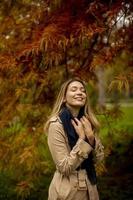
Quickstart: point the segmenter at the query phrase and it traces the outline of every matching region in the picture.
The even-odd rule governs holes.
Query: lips
[[[81,97],[76,97],[78,98],[73,98],[79,101],[82,101],[85,100]]]

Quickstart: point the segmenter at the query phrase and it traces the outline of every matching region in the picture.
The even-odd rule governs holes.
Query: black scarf
[[[78,139],[78,136],[72,124],[71,123],[71,119],[75,119],[74,118],[69,110],[65,105],[62,109],[60,114],[59,115],[60,118],[63,124],[64,130],[68,138],[68,141],[71,149],[75,146]],[[96,184],[97,180],[96,179],[96,173],[93,161],[93,156],[92,151],[88,156],[88,158],[83,161],[81,165],[81,169],[86,169],[88,177],[92,185]],[[84,114],[84,108],[81,108],[79,114],[77,118],[80,120],[80,119]]]

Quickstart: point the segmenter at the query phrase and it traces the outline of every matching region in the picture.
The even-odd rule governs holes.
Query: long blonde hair
[[[91,109],[89,101],[89,97],[86,87],[86,85],[81,79],[77,78],[72,78],[74,79],[70,79],[63,83],[65,84],[62,85],[56,100],[51,114],[48,119],[46,123],[45,124],[44,129],[46,132],[48,128],[50,123],[50,119],[53,117],[57,117],[59,114],[61,110],[63,103],[64,105],[64,100],[66,93],[67,90],[70,83],[77,81],[81,83],[84,87],[87,95],[86,104],[85,102],[84,112],[85,116],[89,119],[94,129],[97,130],[99,127],[99,123]]]

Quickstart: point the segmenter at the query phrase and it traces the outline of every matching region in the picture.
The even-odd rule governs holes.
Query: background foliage
[[[116,159],[121,156],[122,160],[120,159],[122,163],[127,162],[122,158],[126,155],[131,156],[133,126],[126,114],[132,109],[121,108],[118,101],[124,98],[131,98],[133,94],[133,70],[132,66],[133,62],[133,41],[132,37],[133,29],[133,5],[131,0],[112,0],[108,1],[100,0],[69,0],[65,1],[59,0],[4,0],[0,2],[0,104],[0,199],[38,199],[42,200],[47,194],[47,190],[54,168],[47,145],[46,136],[43,132],[43,127],[52,107],[60,86],[63,81],[68,78],[74,76],[79,76],[87,82],[92,105],[102,125],[101,130],[101,135],[106,147],[106,167],[102,165],[97,168],[98,173],[120,173],[110,171],[115,164]],[[99,97],[101,88],[105,90],[106,98],[107,102],[114,102],[113,107],[106,107],[105,102],[97,101]],[[111,194],[101,190],[102,199],[111,199]],[[129,163],[126,163],[126,169],[130,174]],[[107,84],[100,86],[101,80]],[[121,200],[126,196],[121,196]],[[118,123],[117,127],[113,124]],[[104,75],[107,78],[103,80]],[[110,163],[110,157],[112,158]]]

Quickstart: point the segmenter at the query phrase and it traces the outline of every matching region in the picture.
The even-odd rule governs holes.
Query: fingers
[[[91,122],[88,120],[89,119],[84,116],[82,118],[82,119],[84,122],[89,123]]]
[[[81,123],[80,120],[79,120],[76,118],[73,119],[75,120],[77,124],[80,124]]]
[[[84,116],[79,120],[76,118],[73,119],[75,120],[71,120],[71,121],[74,127],[75,125],[75,127],[82,124],[83,126],[90,125],[91,127],[91,124],[89,120]]]
[[[80,125],[81,125],[81,122],[76,118],[73,119],[75,120],[71,119],[71,122],[75,129],[76,128]]]
[[[91,124],[89,120],[84,116],[80,119],[80,120],[83,125],[84,126],[89,125],[87,126],[91,126]]]
[[[82,133],[81,126],[77,123],[79,123],[79,120],[75,120],[77,119],[73,120],[71,118],[71,122],[75,130],[79,137],[81,137],[79,136],[83,134]],[[80,123],[81,123],[81,122],[80,121]]]
[[[75,121],[71,119],[71,122],[74,127],[75,129],[77,125]]]

